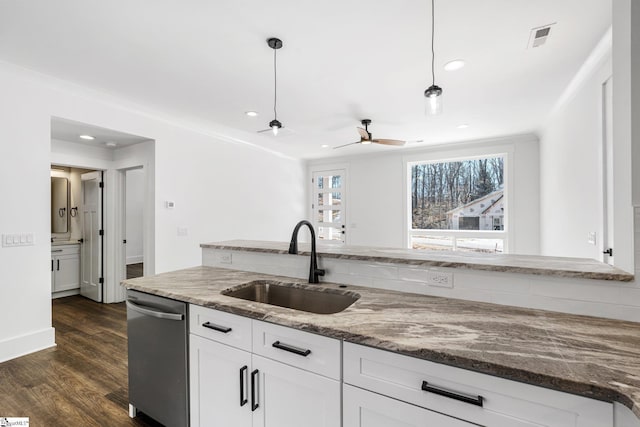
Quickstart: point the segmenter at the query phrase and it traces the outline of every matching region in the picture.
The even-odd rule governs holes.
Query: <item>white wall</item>
[[[438,146],[399,152],[388,151],[380,154],[364,154],[364,148],[361,155],[308,161],[308,177],[313,171],[343,166],[348,169],[346,228],[348,244],[389,247],[404,247],[405,230],[407,174],[404,166],[407,161],[447,160],[471,156],[506,154],[507,195],[512,211],[506,213],[510,218],[511,252],[521,254],[537,254],[539,250],[538,239],[539,214],[538,209],[539,193],[538,145],[536,136],[524,135]]]
[[[265,150],[239,142],[239,136],[227,137],[226,129],[205,129],[191,124],[172,122],[137,105],[0,62],[0,158],[12,160],[0,168],[3,202],[20,209],[2,209],[0,213],[0,233],[31,232],[35,234],[35,245],[25,247],[0,248],[0,301],[4,302],[0,315],[0,361],[52,345],[54,340],[51,324],[50,276],[48,265],[50,254],[50,163],[73,165],[75,147],[66,146],[55,154],[51,152],[50,119],[54,116],[136,135],[144,135],[155,141],[154,161],[151,165],[152,199],[155,215],[149,225],[155,235],[155,247],[149,249],[156,273],[201,264],[200,242],[233,238],[249,238],[271,240],[287,240],[292,227],[304,212],[304,167],[300,161],[275,155]],[[117,168],[127,168],[127,161],[114,155],[112,164]],[[176,209],[169,211],[162,208],[166,199],[176,200]],[[188,236],[177,237],[177,226],[188,228]],[[116,249],[107,247],[107,253]],[[93,165],[82,165],[103,169]]]
[[[143,228],[144,224],[143,219],[144,197],[145,192],[144,169],[139,168],[126,171],[126,236],[127,243],[126,246],[126,263],[129,264],[143,262]]]
[[[600,52],[587,61],[545,125],[540,137],[541,195],[541,255],[556,256],[569,256],[602,259],[600,239],[604,228],[602,191],[603,99],[603,83],[612,76],[611,47],[610,34],[605,41],[606,45],[600,47]],[[589,232],[597,232],[597,245],[589,244],[587,238]]]

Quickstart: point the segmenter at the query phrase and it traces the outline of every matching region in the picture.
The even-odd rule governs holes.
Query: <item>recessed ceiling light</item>
[[[327,148],[330,146],[328,144],[325,144],[321,145],[321,148]]]
[[[470,127],[470,125],[468,124],[461,124],[456,127],[459,129],[465,129]]]
[[[90,135],[81,135],[79,136],[81,139],[88,140],[93,140],[96,138]]]
[[[105,145],[110,148],[113,148],[117,146],[118,144],[116,142],[108,141],[110,142],[106,142]]]
[[[458,59],[449,62],[445,64],[444,69],[447,71],[453,71],[458,70],[464,67],[466,65],[465,64],[464,60]]]
[[[246,115],[250,117],[254,117],[258,116],[258,112],[254,111],[246,111],[245,114]]]

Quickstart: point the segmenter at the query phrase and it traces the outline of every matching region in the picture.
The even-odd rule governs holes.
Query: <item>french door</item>
[[[318,240],[322,242],[344,244],[346,237],[346,229],[345,225],[346,217],[346,202],[345,198],[346,184],[346,172],[343,168],[334,170],[314,171],[312,178],[312,219],[317,235]]]

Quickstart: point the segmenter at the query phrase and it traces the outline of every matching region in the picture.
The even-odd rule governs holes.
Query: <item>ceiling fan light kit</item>
[[[282,128],[282,123],[276,119],[274,119],[269,123],[269,127],[270,127],[274,135],[277,136],[278,132],[278,130]]]
[[[431,0],[431,50],[432,54],[431,59],[432,85],[426,89],[424,93],[425,101],[425,113],[428,115],[436,115],[442,113],[442,97],[443,89],[435,84],[435,66],[434,31],[435,20],[434,5],[435,0]]]

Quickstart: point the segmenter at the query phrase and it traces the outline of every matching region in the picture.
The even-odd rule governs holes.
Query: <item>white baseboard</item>
[[[48,348],[56,346],[55,341],[55,329],[52,327],[17,337],[13,337],[0,342],[0,363],[9,360]]]
[[[53,299],[70,296],[75,295],[79,295],[80,293],[80,288],[76,288],[78,289],[73,289],[65,291],[61,291],[52,293],[52,299]]]
[[[130,256],[126,257],[126,263],[127,265],[131,264],[142,263],[144,259],[143,255],[138,255],[136,256]]]

